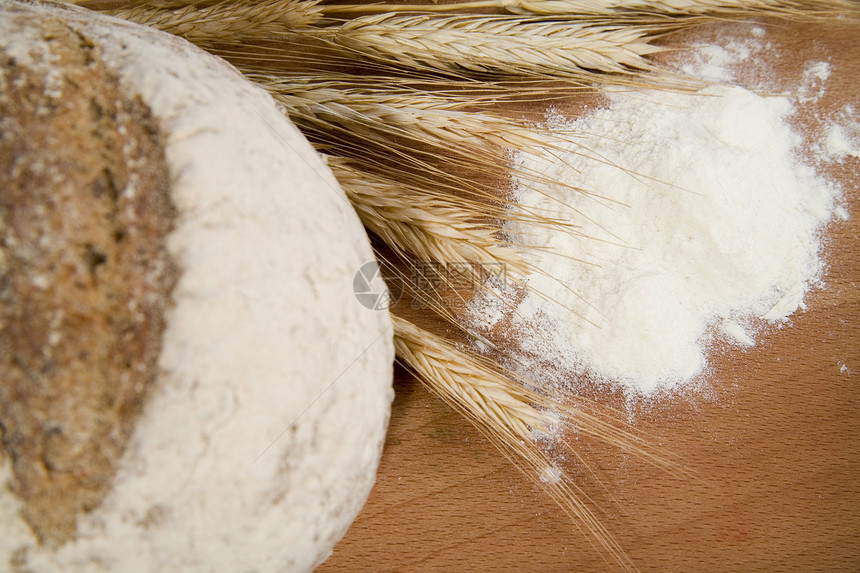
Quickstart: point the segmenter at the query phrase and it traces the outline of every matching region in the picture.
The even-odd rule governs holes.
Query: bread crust
[[[157,372],[166,310],[178,272],[164,244],[177,216],[170,199],[168,169],[157,123],[141,98],[125,95],[116,76],[102,63],[100,49],[60,20],[46,19],[40,27],[41,38],[50,48],[50,61],[32,67],[0,51],[0,73],[5,89],[0,89],[0,397],[0,456],[10,456],[13,473],[10,489],[23,502],[22,515],[42,543],[55,545],[75,537],[77,517],[97,507],[110,487],[117,466]]]

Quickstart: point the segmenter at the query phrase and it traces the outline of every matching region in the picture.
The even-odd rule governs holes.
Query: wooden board
[[[728,351],[713,357],[710,389],[629,407],[633,426],[676,453],[697,473],[694,478],[675,478],[608,448],[589,447],[581,452],[604,486],[585,484],[603,510],[600,517],[642,571],[860,571],[860,326],[860,161],[853,158],[831,173],[845,186],[851,220],[832,224],[828,235],[826,287],[807,296],[808,310],[794,316],[788,326],[768,332],[755,348]],[[320,572],[351,571],[614,571],[617,566],[604,562],[564,513],[469,425],[404,373],[399,371],[389,433],[375,488],[361,514]],[[797,85],[806,60],[830,61],[832,69],[825,96],[804,114],[829,113],[848,103],[860,110],[860,23],[814,24],[783,23],[769,26],[768,38],[774,45],[772,64],[788,85]],[[568,469],[590,480],[573,461]],[[606,403],[620,405],[616,397],[605,396]],[[710,28],[704,35],[723,33]]]

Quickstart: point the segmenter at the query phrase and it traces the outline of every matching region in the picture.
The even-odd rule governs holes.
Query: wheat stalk
[[[182,2],[175,3],[145,2],[136,6],[106,11],[111,15],[137,23],[150,26],[182,37],[197,44],[235,41],[241,39],[272,39],[288,31],[316,23],[321,16],[318,0],[267,0],[260,2],[223,0],[206,5],[198,3]]]
[[[450,72],[468,71],[477,73],[579,77],[597,72],[621,74],[657,70],[644,57],[662,50],[648,43],[649,30],[637,27],[602,26],[546,19],[489,15],[445,16],[382,14],[361,17],[348,21],[339,28],[321,31],[323,35],[338,45],[369,57],[394,62],[407,67],[421,69],[428,68]]]
[[[586,19],[597,17],[623,18],[633,16],[651,18],[662,15],[675,17],[696,16],[747,17],[753,14],[798,17],[813,17],[833,15],[841,11],[858,11],[858,4],[844,0],[532,0],[478,0],[448,4],[336,4],[323,7],[324,13],[341,14],[355,13],[366,14],[377,14],[395,12],[422,12],[429,13],[474,10],[503,10],[513,14],[576,17]]]

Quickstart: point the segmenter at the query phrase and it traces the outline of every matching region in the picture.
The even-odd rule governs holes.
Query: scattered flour
[[[741,87],[729,85],[710,86],[693,95],[654,91],[611,93],[607,105],[576,121],[551,116],[547,130],[563,139],[561,155],[520,155],[517,160],[520,172],[533,174],[516,182],[515,190],[520,208],[576,224],[578,231],[513,223],[507,229],[510,239],[523,246],[536,272],[525,278],[526,292],[504,301],[487,294],[473,301],[473,317],[478,328],[488,331],[499,325],[516,333],[520,363],[550,363],[595,379],[620,383],[632,394],[646,394],[698,378],[706,369],[709,344],[718,341],[749,348],[762,324],[783,321],[803,306],[804,294],[820,280],[823,264],[819,254],[822,228],[837,212],[846,217],[838,189],[797,158],[802,141],[788,121],[798,102],[821,96],[830,71],[826,62],[809,63],[797,95],[764,97]],[[732,67],[750,56],[757,40],[703,48],[682,70],[708,80],[729,81]],[[835,156],[856,154],[859,140],[855,125],[843,120],[829,130],[825,147]]]
[[[827,123],[821,151],[825,159],[833,161],[840,161],[849,157],[860,158],[860,120],[858,120],[858,114],[854,107],[846,104],[832,120]]]
[[[831,74],[830,66],[827,62],[817,61],[810,61],[805,64],[804,69],[802,82],[796,96],[797,102],[802,104],[816,101],[826,93],[826,82],[829,78]]]
[[[703,44],[695,46],[696,50],[689,55],[689,60],[682,63],[679,67],[684,74],[704,80],[714,82],[732,82],[734,75],[732,71],[733,66],[748,59],[754,51],[763,49],[761,44],[757,39],[766,33],[762,27],[754,27],[751,32],[754,38],[732,38],[722,46],[710,44]]]

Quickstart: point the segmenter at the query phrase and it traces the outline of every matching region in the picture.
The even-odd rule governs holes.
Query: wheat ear
[[[350,158],[350,169],[341,173],[345,180],[363,192],[356,204],[363,206],[367,224],[374,221],[373,230],[398,252],[408,251],[422,259],[440,262],[507,262],[514,271],[524,270],[523,264],[490,248],[491,238],[475,235],[478,229],[471,223],[469,238],[475,240],[482,251],[468,253],[465,221],[469,210],[476,217],[489,217],[544,225],[568,227],[565,223],[539,213],[497,208],[500,199],[498,191],[454,172],[453,167],[459,167],[473,174],[496,175],[506,179],[519,168],[510,164],[509,151],[554,151],[561,143],[512,120],[477,112],[460,111],[470,103],[468,98],[448,99],[421,92],[389,92],[378,89],[356,88],[339,89],[268,75],[251,73],[249,77],[268,90],[285,108],[290,117],[322,153]],[[454,225],[453,212],[442,209],[442,205],[451,205],[454,197],[459,197],[459,223],[446,235],[437,223],[430,234],[429,218],[425,218],[424,227],[410,232],[407,220],[397,222],[397,231],[384,232],[382,217],[395,214],[376,205],[371,208],[368,201],[372,187],[385,192],[389,201],[401,192],[400,204],[412,201],[411,222],[420,221],[415,206],[436,208],[434,215]],[[542,175],[523,171],[520,175],[525,180],[541,180]],[[428,250],[431,242],[418,243],[432,238],[436,248]],[[445,158],[445,166],[438,166],[440,156]],[[476,198],[464,203],[463,196]],[[369,178],[363,187],[361,177]],[[454,228],[459,239],[455,241]]]
[[[432,392],[468,419],[513,462],[548,493],[584,531],[590,533],[603,549],[625,570],[632,571],[636,569],[618,543],[585,503],[586,497],[556,465],[538,443],[541,434],[552,432],[559,423],[560,414],[551,401],[509,380],[484,359],[458,349],[453,344],[397,316],[392,316],[395,331],[394,344],[398,360]],[[581,428],[613,443],[628,446],[641,454],[635,438],[616,430],[613,437],[609,425],[594,417],[584,416],[577,420]]]
[[[478,0],[449,4],[334,4],[323,7],[324,13],[341,14],[377,14],[393,12],[423,12],[428,13],[473,10],[503,10],[513,14],[578,17],[584,18],[605,17],[621,18],[631,16],[650,18],[661,15],[677,17],[694,16],[748,17],[752,15],[766,15],[796,17],[808,17],[831,16],[842,11],[849,12],[858,10],[858,4],[843,0],[641,0]]]
[[[271,39],[288,31],[314,24],[321,16],[318,0],[267,0],[260,2],[223,0],[209,5],[191,4],[168,8],[144,2],[138,6],[106,11],[111,15],[137,23],[147,25],[182,37],[197,44],[253,39]]]
[[[661,14],[677,17],[692,16],[749,17],[753,15],[763,15],[797,17],[808,17],[831,16],[841,10],[857,10],[857,5],[850,2],[839,0],[500,0],[506,4],[505,9],[513,13],[555,15],[574,13],[589,13],[593,15],[622,17],[626,14],[643,15]]]
[[[409,321],[393,316],[395,331],[395,347],[398,358],[436,393],[458,410],[499,436],[505,436],[505,442],[512,439],[532,441],[532,431],[541,431],[547,433],[551,431],[551,418],[533,406],[531,393],[513,384],[508,384],[478,359],[459,350],[447,341],[418,327]]]
[[[395,62],[407,67],[419,69],[429,68],[449,72],[470,72],[500,74],[581,77],[595,72],[627,74],[633,71],[653,71],[657,69],[644,57],[662,50],[648,42],[649,30],[637,27],[599,26],[570,21],[490,15],[445,16],[382,14],[356,18],[335,29],[321,31],[336,44],[372,58]]]
[[[349,158],[353,171],[341,174],[358,187],[361,177],[371,178],[363,188],[366,208],[371,186],[393,198],[399,190],[423,207],[450,205],[453,197],[460,196],[458,232],[465,231],[465,215],[471,210],[473,217],[490,217],[546,225],[567,227],[564,223],[545,214],[494,207],[501,201],[497,190],[454,172],[454,167],[485,176],[494,174],[506,179],[518,168],[509,162],[510,150],[529,152],[555,150],[561,143],[511,120],[477,112],[459,111],[469,100],[453,101],[423,93],[389,93],[377,90],[351,89],[333,89],[294,82],[289,79],[249,73],[251,78],[264,87],[285,107],[288,114],[322,153]],[[445,235],[438,224],[431,236],[424,233],[429,227],[417,231],[407,249],[408,227],[405,220],[398,223],[398,233],[382,233],[382,216],[394,213],[380,211],[378,205],[363,214],[377,223],[373,229],[395,249],[409,251],[423,260],[461,262],[468,249],[465,235],[460,234],[460,245],[448,245],[449,256],[459,251],[460,256],[453,258],[440,257],[440,248],[432,258],[426,248],[418,248],[417,239],[431,237],[453,241],[454,235]],[[485,249],[480,258],[475,251],[466,260],[481,263],[506,261],[512,270],[524,270],[522,263],[497,253],[491,258]],[[471,234],[483,250],[490,245],[489,238]],[[522,179],[540,180],[541,174],[521,172]],[[453,224],[452,212],[447,212],[444,219]],[[414,223],[418,221],[417,212],[412,210]],[[445,157],[445,164],[440,167],[439,157]],[[474,197],[472,201],[464,202],[463,197]],[[443,216],[440,208],[434,215]]]
[[[496,81],[486,82],[475,80],[456,80],[448,78],[406,78],[380,74],[367,73],[355,74],[324,70],[299,70],[285,69],[278,71],[275,86],[281,83],[288,85],[309,86],[321,89],[339,90],[349,93],[355,92],[403,97],[433,97],[450,102],[451,109],[475,111],[500,104],[527,103],[539,105],[543,109],[554,102],[571,99],[574,95],[599,93],[599,89],[592,85],[576,84],[572,82],[521,81],[517,82]],[[262,69],[242,66],[248,77],[273,77]],[[295,60],[284,60],[284,68]]]
[[[524,261],[512,247],[502,244],[491,227],[474,222],[476,213],[480,213],[480,207],[462,199],[436,197],[420,192],[416,193],[406,186],[375,174],[360,171],[342,159],[329,158],[329,166],[343,188],[365,226],[399,254],[412,254],[420,260],[444,264],[470,264],[502,266],[523,273],[526,269]]]
[[[494,158],[499,157],[499,150],[537,151],[546,147],[548,142],[545,137],[520,125],[516,122],[484,113],[463,111],[472,104],[465,98],[454,99],[436,96],[425,92],[396,93],[375,89],[332,89],[308,83],[303,85],[290,78],[251,73],[247,76],[264,87],[294,115],[300,115],[302,120],[347,126],[358,136],[379,139],[389,142],[398,137],[452,151],[461,151],[471,158],[477,153],[489,154]]]

